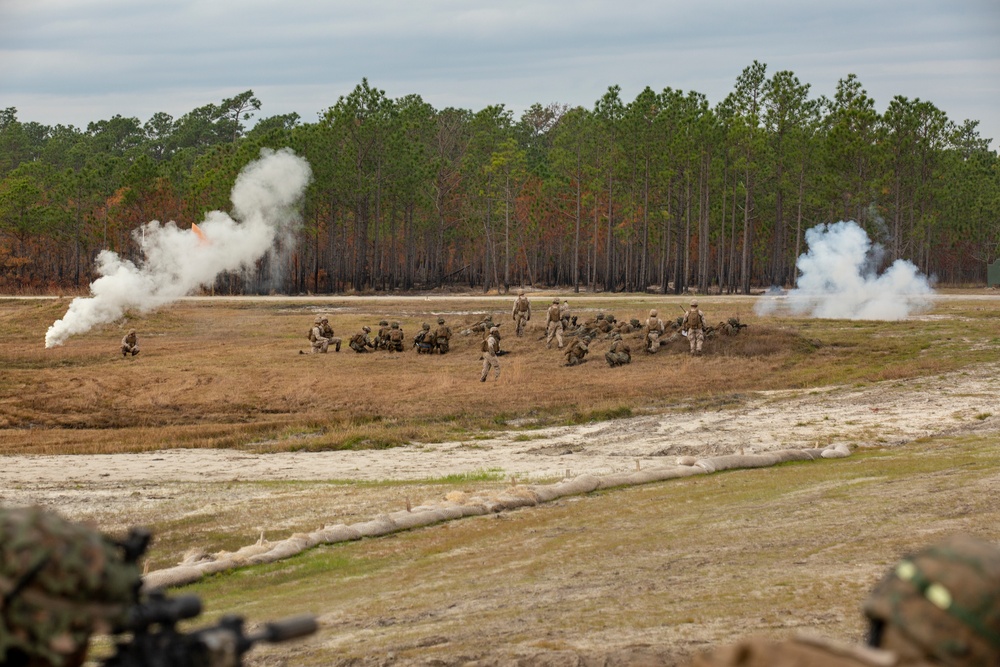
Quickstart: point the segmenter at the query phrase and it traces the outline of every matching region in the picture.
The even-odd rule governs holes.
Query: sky
[[[703,93],[714,106],[733,90],[742,71],[756,60],[767,65],[767,76],[786,69],[810,86],[811,97],[833,97],[838,81],[854,73],[881,113],[896,95],[932,102],[954,122],[980,120],[979,133],[1000,148],[1000,0],[514,0],[129,0],[0,0],[0,109],[16,107],[18,120],[86,127],[89,123],[119,115],[146,121],[160,111],[177,118],[194,109],[251,90],[263,104],[255,119],[294,112],[310,123],[365,79],[393,99],[415,93],[436,108],[457,107],[474,110],[501,103],[518,117],[534,103],[592,107],[611,85],[621,86],[621,99],[629,103],[647,86],[658,92],[666,88]]]

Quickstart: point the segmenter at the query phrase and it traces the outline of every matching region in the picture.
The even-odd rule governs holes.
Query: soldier
[[[530,321],[531,313],[529,300],[525,295],[525,290],[521,289],[518,293],[518,297],[514,301],[512,312],[512,317],[516,326],[516,336],[520,337],[523,336],[524,328],[527,321]]]
[[[705,336],[705,324],[704,313],[699,310],[697,300],[692,300],[690,304],[690,308],[684,316],[681,324],[682,334],[686,335],[688,339],[690,347],[690,353],[693,355],[701,355]]]
[[[379,327],[375,340],[375,349],[388,349],[389,333],[390,328],[387,320],[384,319],[379,322]]]
[[[369,336],[371,332],[371,328],[367,326],[363,326],[361,332],[354,334],[349,341],[349,347],[358,353],[367,353],[369,348],[374,348],[375,345]]]
[[[953,667],[1000,665],[1000,547],[965,535],[955,535],[904,559],[894,567],[876,587],[862,607],[869,621],[868,647],[815,637],[802,636],[780,641],[767,638],[747,638],[733,645],[695,657],[691,667],[762,667],[779,665],[783,667],[907,667],[927,667],[939,665]]]
[[[563,331],[565,324],[561,315],[561,311],[558,298],[555,298],[547,311],[546,347],[549,348],[553,337],[557,339],[558,348],[562,349],[564,345],[563,338]]]
[[[314,321],[314,325],[310,330],[308,335],[311,345],[311,353],[327,353],[330,340],[322,335],[322,317],[317,315]]]
[[[499,346],[499,329],[495,326],[490,329],[488,337],[484,340],[482,348],[483,353],[482,357],[483,361],[483,367],[481,377],[481,382],[485,382],[492,366],[495,370],[495,380],[498,381],[500,374],[500,363],[498,358]]]
[[[559,308],[559,316],[563,323],[564,329],[570,327],[571,323],[571,311],[567,300],[564,298]],[[575,327],[575,322],[572,323]]]
[[[629,321],[622,320],[614,322],[614,328],[616,332],[622,335],[626,335],[631,333],[639,327],[635,326],[639,324],[638,320],[633,319]]]
[[[452,334],[450,327],[446,326],[444,318],[438,318],[437,322],[438,326],[434,333],[434,341],[436,350],[441,354],[447,353],[449,349],[450,341]]]
[[[646,331],[646,342],[645,349],[647,353],[654,354],[658,351],[660,344],[660,336],[665,332],[665,325],[658,317],[657,309],[651,309],[645,325]]]
[[[321,318],[321,330],[322,336],[328,339],[328,345],[335,345],[335,352],[339,352],[341,347],[341,338],[334,336],[334,332],[329,323],[327,315],[323,315]]]
[[[0,665],[22,665],[34,667],[76,667],[84,663],[91,635],[106,633],[126,622],[129,608],[137,602],[141,579],[138,567],[117,542],[81,524],[71,523],[53,513],[37,508],[0,508]]]
[[[614,329],[615,323],[615,319],[614,315],[608,314],[602,317],[599,313],[597,325],[597,328],[601,333],[606,334],[610,333]]]
[[[134,356],[140,352],[137,342],[137,337],[135,329],[130,329],[121,342],[121,352],[123,357]]]
[[[431,332],[429,323],[424,322],[422,325],[421,331],[415,336],[413,346],[417,348],[418,354],[428,354],[432,353],[434,348],[433,337]]]
[[[612,344],[609,350],[605,355],[606,361],[610,367],[620,366],[631,362],[630,348],[623,340],[621,334],[616,331],[612,335]]]
[[[403,342],[405,338],[404,334],[397,321],[393,321],[390,326],[388,333],[387,350],[394,351],[403,352]]]
[[[566,360],[566,366],[573,366],[578,365],[584,362],[584,358],[589,351],[589,344],[592,340],[590,336],[586,335],[575,339],[565,354]]]

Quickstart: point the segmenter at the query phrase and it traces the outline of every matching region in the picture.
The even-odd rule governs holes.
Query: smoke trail
[[[234,218],[220,211],[211,211],[199,225],[204,240],[191,230],[179,229],[173,221],[163,224],[154,220],[133,231],[133,237],[140,245],[145,259],[137,265],[108,250],[101,251],[96,258],[97,271],[102,275],[90,285],[91,297],[73,299],[64,317],[49,326],[45,339],[45,348],[62,345],[69,336],[86,332],[96,325],[117,320],[128,308],[147,313],[212,283],[221,272],[250,269],[256,260],[272,249],[276,241],[285,239],[299,224],[298,206],[312,177],[309,163],[288,148],[277,151],[262,148],[260,159],[247,165],[240,173],[231,192]]]
[[[927,277],[919,273],[915,265],[905,260],[897,260],[881,275],[875,271],[884,253],[880,244],[872,244],[864,230],[854,222],[842,222],[822,224],[807,230],[805,238],[809,251],[798,258],[797,267],[800,274],[797,288],[788,292],[786,297],[766,297],[757,303],[755,311],[762,315],[783,309],[795,314],[806,314],[812,317],[863,320],[901,320],[913,313],[930,309],[933,290]]]

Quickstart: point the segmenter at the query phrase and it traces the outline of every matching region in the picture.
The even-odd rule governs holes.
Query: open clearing
[[[506,337],[501,382],[479,384],[473,334],[447,355],[296,355],[309,314],[322,310],[342,319],[345,334],[392,307],[410,334],[433,312],[470,323],[483,311],[504,314],[510,300],[455,299],[360,302],[334,299],[232,306],[194,300],[153,315],[138,324],[144,352],[135,360],[110,359],[122,322],[45,353],[36,349],[45,325],[66,303],[1,301],[8,371],[1,370],[0,501],[10,504],[38,503],[114,532],[145,523],[157,533],[150,566],[167,568],[195,548],[211,553],[330,524],[359,522],[454,492],[497,494],[514,483],[545,483],[584,473],[597,475],[670,464],[678,457],[848,444],[851,458],[725,473],[592,494],[515,512],[458,521],[388,537],[318,548],[286,562],[220,575],[188,588],[206,598],[206,619],[234,610],[256,621],[307,611],[320,615],[322,631],[301,644],[255,649],[249,664],[559,664],[678,663],[693,651],[755,631],[778,635],[800,629],[857,641],[863,630],[857,607],[872,584],[900,554],[946,532],[965,529],[998,541],[1000,521],[1000,298],[963,295],[938,301],[931,313],[895,324],[783,320],[775,324],[813,342],[803,357],[769,353],[764,359],[723,355],[721,346],[694,360],[675,347],[649,357],[635,350],[633,366],[610,370],[603,362],[604,343],[581,368],[562,368],[532,328],[524,339]],[[406,403],[430,385],[429,407],[381,407],[371,442],[409,432],[409,444],[387,448],[343,447],[337,429],[365,429],[356,416],[378,394]],[[641,312],[664,299],[642,296],[579,300],[588,311]],[[773,324],[753,317],[746,301],[702,301],[712,320],[736,313],[755,330]],[[427,416],[457,410],[462,414],[443,426]],[[248,338],[253,362],[231,333]]]

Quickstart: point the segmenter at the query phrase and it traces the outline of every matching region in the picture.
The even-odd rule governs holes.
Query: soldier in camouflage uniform
[[[525,296],[525,292],[522,288],[518,293],[518,297],[515,299],[512,310],[512,317],[516,326],[516,336],[520,337],[523,336],[524,328],[527,321],[530,321],[531,313],[529,299]]]
[[[585,357],[589,351],[589,346],[591,339],[589,336],[585,335],[575,339],[569,348],[565,353],[566,361],[565,366],[573,366],[581,364],[585,361]]]
[[[705,318],[704,314],[698,307],[698,301],[692,300],[689,309],[684,316],[681,323],[681,329],[686,335],[688,339],[690,347],[690,353],[693,355],[701,355],[705,336]]]
[[[314,321],[314,326],[310,329],[308,337],[311,344],[311,353],[327,353],[330,340],[322,335],[322,317],[317,315]]]
[[[374,348],[375,345],[369,336],[371,332],[371,328],[367,326],[363,326],[361,332],[354,334],[349,341],[349,347],[358,353],[367,353],[369,348]]]
[[[123,338],[121,342],[121,352],[123,357],[134,356],[140,352],[137,341],[137,337],[135,329],[130,329],[128,333]]]
[[[1000,665],[1000,547],[966,535],[954,535],[899,562],[876,587],[862,607],[870,623],[868,646],[854,645],[832,640],[802,636],[782,641],[765,638],[749,638],[727,647],[696,657],[691,667],[927,667],[935,666],[964,667]]]
[[[129,607],[137,602],[141,580],[137,565],[127,560],[123,548],[111,539],[80,524],[71,523],[50,512],[37,508],[0,508],[0,665],[23,665],[33,667],[76,667],[83,664],[91,635],[107,633],[125,621]]]
[[[375,340],[375,349],[388,349],[389,324],[387,320],[384,319],[379,322],[379,327]]]
[[[623,341],[621,334],[616,331],[612,335],[612,344],[605,356],[607,362],[610,367],[615,367],[631,363],[630,347]]]
[[[403,343],[405,336],[397,321],[393,321],[391,324],[387,334],[387,350],[394,351],[403,352]]]
[[[653,309],[649,311],[649,316],[646,321],[645,326],[646,336],[645,351],[651,354],[655,354],[658,350],[660,345],[660,338],[665,330],[665,325],[659,317],[657,310]]]
[[[336,337],[326,315],[321,316],[321,330],[322,336],[328,339],[328,345],[334,345],[336,353],[340,351],[342,341],[340,337]]]
[[[413,347],[416,347],[418,354],[430,354],[434,351],[433,335],[430,329],[430,324],[425,322],[422,325],[421,330],[414,338]]]
[[[491,367],[495,369],[495,380],[498,381],[500,374],[500,365],[498,357],[500,336],[498,327],[494,326],[490,330],[488,337],[485,340],[482,347],[482,352],[483,366],[480,380],[485,383]]]
[[[559,349],[562,349],[564,345],[563,338],[563,332],[565,325],[561,315],[561,311],[558,298],[555,298],[547,311],[546,348],[550,347],[553,337],[555,337]]]
[[[452,335],[451,329],[445,324],[445,320],[442,318],[438,318],[437,322],[438,326],[434,332],[434,341],[435,349],[441,354],[447,353],[450,345],[450,339]]]

